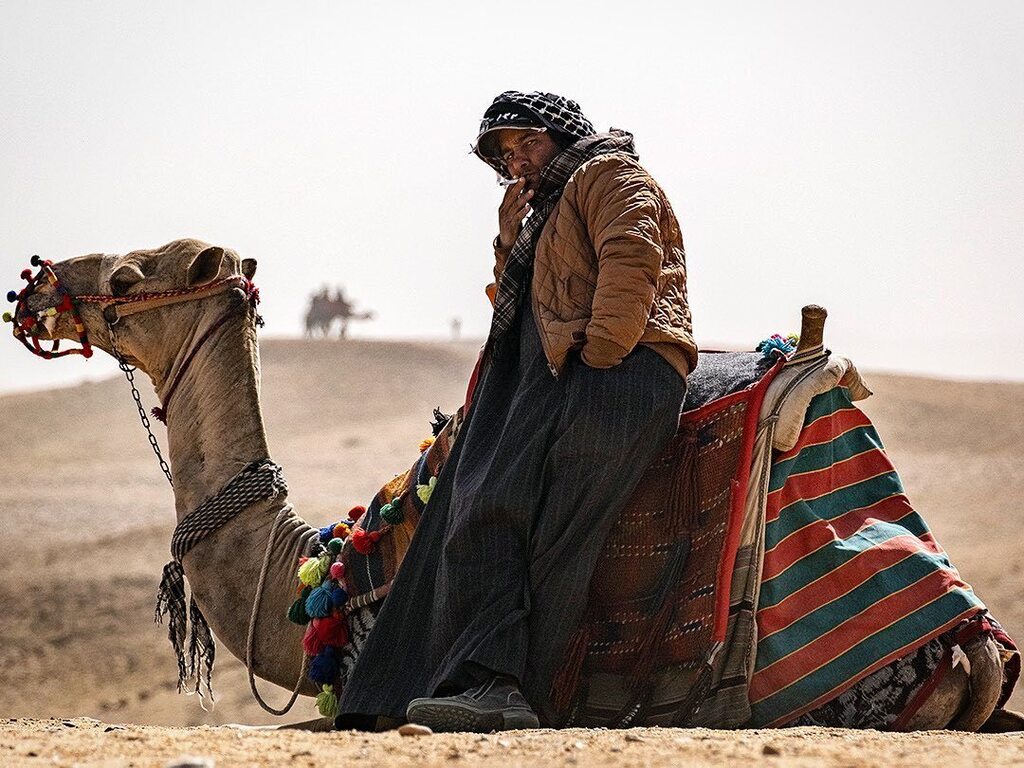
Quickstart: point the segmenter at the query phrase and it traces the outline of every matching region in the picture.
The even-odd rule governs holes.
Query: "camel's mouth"
[[[53,268],[52,262],[34,256],[31,264],[40,268],[33,276],[31,269],[24,270],[20,276],[28,283],[21,291],[9,291],[7,299],[15,303],[14,313],[4,313],[4,320],[14,323],[13,334],[30,352],[46,359],[72,354],[80,354],[89,358],[92,353],[85,327],[80,317],[72,295],[64,289]],[[59,350],[60,340],[77,338],[81,345],[78,349]],[[52,348],[46,349],[40,346],[40,341],[52,341]]]

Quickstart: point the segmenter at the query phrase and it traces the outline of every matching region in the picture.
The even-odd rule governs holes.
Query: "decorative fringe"
[[[166,425],[167,421],[167,418],[165,410],[163,407],[158,406],[151,409],[151,415],[156,419],[162,423]]]
[[[212,633],[204,616],[193,598],[189,600],[186,613],[184,573],[180,562],[172,561],[165,565],[158,593],[154,620],[160,624],[165,614],[168,618],[168,637],[174,650],[179,672],[177,688],[180,693],[190,687],[189,681],[195,679],[191,692],[199,695],[201,699],[208,695],[213,702],[212,684],[212,671],[215,655],[215,647]]]
[[[311,661],[308,676],[313,682],[325,685],[333,684],[337,676],[339,668],[339,663],[336,657],[335,647],[327,646]]]
[[[590,630],[589,625],[585,619],[571,638],[567,647],[564,661],[552,680],[550,695],[552,704],[559,717],[564,717],[568,711],[580,684],[584,664],[587,654],[590,638]]]
[[[318,710],[322,716],[332,718],[337,717],[338,700],[333,691],[333,685],[324,685],[321,693],[316,696],[316,703]]]
[[[289,609],[288,614],[289,620],[297,624],[302,625],[308,624],[311,618],[306,611],[304,606],[305,600],[300,598],[293,602]]]
[[[329,568],[329,558],[325,556],[310,558],[300,565],[298,572],[298,578],[305,585],[313,587],[319,586],[327,575]]]
[[[311,618],[319,618],[329,616],[333,610],[333,602],[330,588],[325,588],[324,584],[314,589],[305,602],[305,611]]]
[[[630,689],[637,691],[650,685],[652,676],[659,661],[659,654],[675,614],[675,601],[671,599],[665,599],[650,625],[644,633],[637,655],[637,662],[629,678]]]
[[[678,462],[667,497],[666,522],[672,534],[677,537],[687,531],[693,530],[699,525],[700,505],[697,471],[698,445],[698,433],[695,425],[687,424],[682,439]]]
[[[451,416],[443,413],[438,407],[433,410],[433,421],[431,425],[432,433],[434,437],[438,436],[450,420]]]
[[[426,484],[421,484],[416,486],[416,493],[418,497],[424,504],[428,503],[431,496],[436,485],[437,477],[435,476],[430,478],[429,482]]]

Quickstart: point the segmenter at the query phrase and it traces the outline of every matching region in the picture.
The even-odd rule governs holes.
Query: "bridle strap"
[[[122,296],[118,297],[109,295],[90,295],[73,297],[75,302],[100,304],[103,311],[113,306],[118,312],[113,324],[123,317],[161,307],[200,299],[236,288],[241,288],[248,294],[255,290],[250,281],[242,275],[231,275],[194,288]]]

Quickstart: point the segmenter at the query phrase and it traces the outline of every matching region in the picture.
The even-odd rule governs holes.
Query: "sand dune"
[[[175,693],[176,668],[163,629],[152,622],[155,590],[173,526],[171,494],[149,451],[125,382],[115,379],[65,389],[0,397],[0,431],[6,443],[0,470],[0,671],[0,715],[11,718],[90,717],[105,721],[180,726],[233,722],[271,722],[250,698],[241,664],[222,653],[214,678],[220,701],[212,713],[203,712],[196,701]],[[368,500],[382,482],[408,465],[437,405],[450,411],[460,403],[477,350],[476,344],[273,341],[263,344],[263,403],[273,457],[286,469],[295,506],[310,522],[323,523]],[[1024,384],[957,383],[901,376],[868,375],[876,396],[865,403],[904,478],[910,494],[963,574],[1010,632],[1024,639],[1024,609],[1018,596],[1022,585],[1021,458],[1024,453]],[[684,751],[692,758],[743,753],[761,760],[760,746],[776,736],[707,735],[716,752]],[[17,734],[50,732],[50,726],[22,723],[0,727],[0,745],[24,745]],[[585,760],[589,746],[573,753],[575,737],[552,735],[552,749]],[[295,720],[313,716],[311,703],[298,703]],[[378,743],[389,754],[402,743],[391,737]],[[1022,760],[1021,742],[1005,741],[1015,758]],[[435,740],[465,751],[467,739]],[[859,736],[852,742],[870,750],[871,739]],[[144,742],[165,737],[141,730]],[[816,732],[808,744],[832,739]],[[1017,693],[1013,705],[1024,709],[1024,695]],[[83,365],[79,359],[54,365]]]

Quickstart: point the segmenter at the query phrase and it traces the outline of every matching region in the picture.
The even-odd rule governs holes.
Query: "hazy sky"
[[[56,260],[89,252],[124,252],[191,235],[258,259],[267,335],[298,334],[307,294],[322,283],[340,284],[378,319],[355,327],[353,336],[446,338],[451,317],[462,317],[464,336],[484,336],[490,316],[482,286],[489,280],[500,190],[490,169],[467,153],[480,116],[495,94],[510,88],[550,90],[574,97],[601,130],[611,125],[634,132],[642,161],[666,189],[681,221],[688,257],[691,302],[698,342],[752,346],[769,333],[797,329],[801,304],[816,301],[830,310],[826,341],[862,366],[974,377],[1024,378],[1024,280],[1020,266],[1024,231],[1024,2],[619,2],[471,3],[443,2],[55,2],[0,0],[0,283],[6,293],[33,252]],[[111,372],[100,360],[36,361],[10,339],[0,339],[0,390]]]

